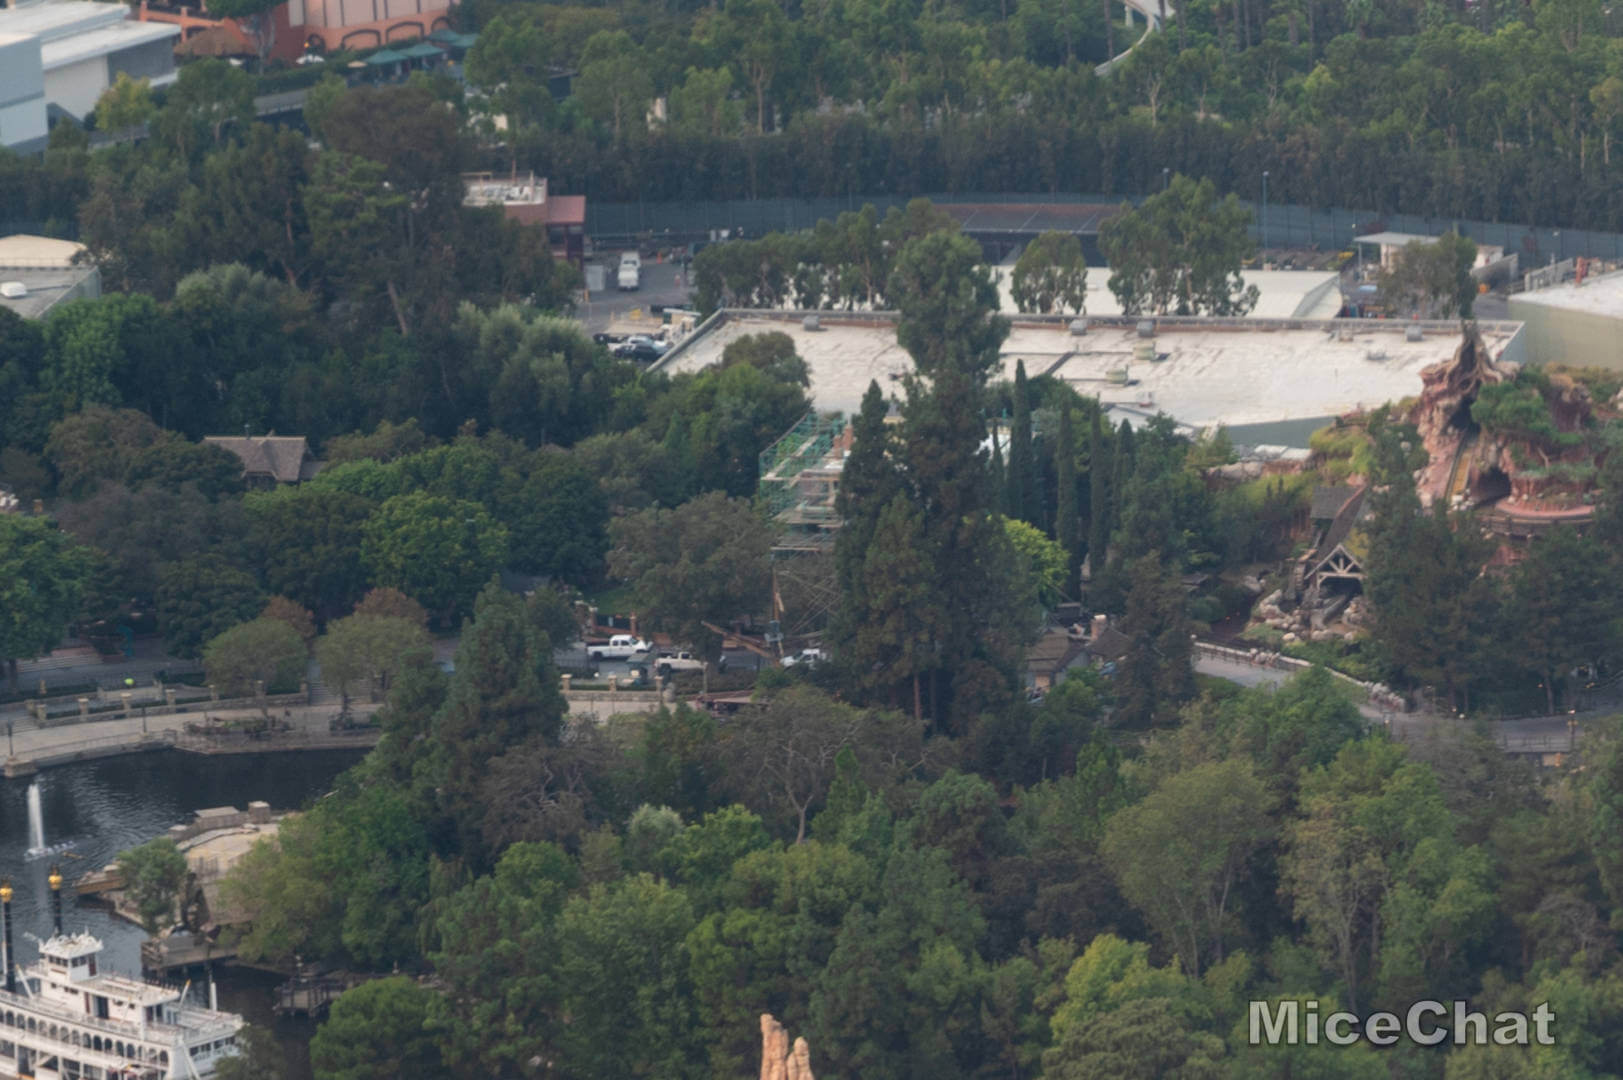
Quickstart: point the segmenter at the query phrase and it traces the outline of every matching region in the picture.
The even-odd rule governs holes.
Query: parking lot
[[[681,268],[670,263],[659,263],[647,258],[642,263],[640,286],[637,290],[621,292],[614,286],[620,251],[598,251],[591,261],[605,267],[605,290],[588,294],[588,298],[577,306],[577,316],[589,332],[600,332],[628,316],[635,308],[647,316],[654,306],[686,306],[689,290],[686,276],[682,274],[682,284],[677,284]]]

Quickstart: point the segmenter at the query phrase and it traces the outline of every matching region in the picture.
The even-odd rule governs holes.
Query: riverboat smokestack
[[[47,880],[51,893],[54,933],[59,936],[63,934],[61,888],[63,881],[59,866],[53,866]]]
[[[9,878],[0,881],[0,915],[3,919],[5,982],[5,988],[8,993],[16,993],[15,966],[13,962],[13,944],[11,903],[13,896],[13,890]]]

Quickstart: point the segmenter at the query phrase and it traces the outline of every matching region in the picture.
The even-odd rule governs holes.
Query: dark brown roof
[[[1358,522],[1367,516],[1367,506],[1365,497],[1367,486],[1355,490],[1343,504],[1328,527],[1314,553],[1315,568],[1339,546],[1344,543]]]
[[[1335,518],[1341,509],[1354,494],[1359,493],[1362,489],[1347,485],[1321,486],[1314,491],[1311,502],[1310,519],[1314,521],[1329,521]]]
[[[1131,639],[1124,634],[1112,627],[1107,626],[1098,631],[1086,648],[1091,655],[1107,661],[1119,660],[1129,652],[1131,647]]]
[[[1082,651],[1079,643],[1068,636],[1065,630],[1049,630],[1028,649],[1026,656],[1026,668],[1035,673],[1056,673],[1062,670]]]
[[[244,476],[268,476],[282,483],[294,483],[312,476],[319,466],[310,460],[306,437],[271,436],[255,437],[204,437],[203,442],[217,446],[234,454],[244,462]]]

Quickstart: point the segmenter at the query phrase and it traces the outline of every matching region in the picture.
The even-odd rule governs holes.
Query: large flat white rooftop
[[[70,36],[45,41],[42,47],[43,68],[48,71],[80,61],[161,40],[180,37],[183,29],[176,24],[128,20],[97,27]],[[174,81],[173,72],[148,79],[155,87]]]
[[[1158,319],[1154,339],[1139,339],[1134,318],[1091,317],[1086,334],[1071,335],[1066,317],[1018,318],[1001,352],[1002,376],[1012,378],[1017,361],[1024,361],[1028,375],[1050,374],[1071,383],[1079,392],[1134,412],[1165,412],[1190,427],[1257,424],[1330,416],[1419,394],[1422,369],[1451,357],[1461,341],[1458,324],[1374,320]],[[671,374],[697,371],[718,362],[727,343],[745,335],[774,329],[788,334],[810,370],[812,396],[818,410],[855,413],[871,380],[899,398],[902,376],[912,368],[911,358],[896,342],[894,316],[884,313],[820,313],[821,330],[804,330],[801,315],[779,312],[731,311],[720,314],[655,366]],[[1479,323],[1484,343],[1494,357],[1520,363],[1523,347],[1521,323]],[[1113,383],[1111,373],[1126,367],[1130,383]],[[1414,324],[1423,328],[1420,341],[1408,341],[1406,332]],[[1142,360],[1143,346],[1152,346],[1157,360]]]
[[[1514,294],[1509,299],[1509,304],[1513,309],[1521,305],[1534,305],[1615,317],[1623,317],[1623,271],[1588,278],[1581,284],[1572,281],[1542,289]]]

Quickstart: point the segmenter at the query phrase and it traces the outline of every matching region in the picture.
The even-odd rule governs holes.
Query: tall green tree
[[[1410,243],[1398,251],[1390,267],[1383,268],[1377,283],[1382,297],[1398,314],[1412,314],[1428,318],[1470,318],[1478,285],[1471,275],[1477,255],[1476,243],[1452,231],[1434,241]]]
[[[930,682],[931,716],[940,724],[953,712],[955,725],[966,725],[985,702],[980,694],[958,693],[973,681],[988,690],[997,684],[1027,630],[1016,600],[1004,577],[1010,562],[998,556],[1007,541],[991,506],[983,444],[986,385],[1008,331],[1008,322],[996,314],[997,292],[973,240],[938,230],[910,239],[897,257],[888,290],[901,313],[897,337],[913,357],[917,372],[908,379],[900,451],[911,498],[920,513],[925,546],[932,552],[940,586],[921,612],[928,611],[937,663]],[[955,678],[957,689],[943,686],[944,678]]]
[[[362,530],[361,554],[371,580],[380,585],[398,588],[419,601],[448,623],[468,607],[479,588],[507,564],[509,533],[477,503],[418,492],[388,498],[368,520]]]
[[[1037,464],[1034,448],[1030,396],[1023,359],[1018,360],[1013,388],[1013,410],[1011,422],[1006,493],[1006,516],[1040,526],[1041,516],[1036,492]]]
[[[1100,232],[1100,248],[1112,270],[1109,285],[1126,314],[1245,315],[1256,305],[1258,288],[1245,285],[1239,269],[1254,249],[1247,232],[1252,216],[1232,194],[1219,201],[1211,179],[1196,181],[1180,174],[1172,179],[1166,190],[1146,198],[1136,209],[1125,205],[1120,214],[1106,222]]]
[[[13,690],[18,686],[17,661],[48,653],[59,643],[77,613],[91,574],[91,554],[44,520],[13,515],[0,515],[0,657]]]
[[[117,863],[126,894],[133,900],[144,930],[151,936],[172,925],[176,914],[176,906],[189,871],[185,856],[169,837],[160,837],[120,853]]]
[[[1149,553],[1127,567],[1129,585],[1126,609],[1119,628],[1129,640],[1128,652],[1122,660],[1118,685],[1120,722],[1130,726],[1164,721],[1180,704],[1194,695],[1194,682],[1191,627],[1186,611],[1186,596],[1176,573],[1163,565],[1155,553]]]
[[[1225,958],[1224,941],[1234,933],[1239,884],[1248,876],[1256,852],[1272,839],[1271,797],[1249,762],[1234,759],[1200,765],[1171,777],[1142,801],[1117,813],[1107,824],[1102,850],[1126,897],[1143,913],[1186,972],[1194,976]]]
[[[1090,418],[1089,453],[1089,511],[1087,556],[1092,577],[1096,580],[1101,578],[1107,567],[1107,544],[1113,528],[1110,512],[1112,492],[1107,483],[1111,470],[1111,459],[1105,443],[1103,410],[1096,402]]]
[[[1085,310],[1086,279],[1087,271],[1079,238],[1073,234],[1049,231],[1040,235],[1026,246],[1017,260],[1011,278],[1012,298],[1020,311],[1045,313],[1070,311],[1079,314]]]
[[[1068,401],[1059,406],[1058,432],[1053,445],[1053,461],[1056,480],[1056,505],[1052,536],[1065,553],[1065,569],[1062,590],[1066,596],[1078,596],[1078,570],[1081,554],[1081,517],[1078,505],[1077,450],[1073,410]]]
[[[609,555],[610,572],[618,579],[635,582],[649,623],[694,644],[712,660],[719,655],[722,639],[705,624],[725,625],[739,616],[764,613],[770,599],[772,530],[748,502],[711,491],[672,510],[651,509],[612,522],[610,531],[614,546]]]
[[[437,1080],[455,1075],[445,1065],[433,1019],[438,994],[406,976],[396,975],[363,983],[343,993],[332,1005],[329,1016],[319,1027],[309,1045],[315,1075],[323,1080],[376,1080],[406,1076]]]
[[[899,488],[891,428],[887,421],[890,406],[876,381],[872,381],[864,394],[861,407],[851,424],[852,444],[842,468],[835,509],[843,524],[835,540],[835,563],[840,592],[840,605],[831,629],[837,655],[861,630],[867,619],[869,604],[862,580],[879,519]]]
[[[552,658],[552,644],[527,613],[522,601],[493,582],[479,593],[472,621],[465,627],[454,661],[455,670],[444,703],[432,717],[425,777],[432,777],[434,797],[441,813],[455,831],[455,850],[472,863],[488,865],[494,854],[483,832],[485,811],[480,791],[493,759],[532,741],[555,745],[561,736],[566,707]]]
[[[261,687],[267,693],[278,692],[278,684],[295,683],[302,676],[308,655],[306,644],[297,631],[284,620],[262,617],[236,625],[213,638],[204,646],[203,657],[206,674],[223,696],[245,696],[258,693]]]
[[[1569,670],[1611,654],[1619,642],[1619,622],[1606,598],[1616,589],[1618,575],[1606,553],[1596,541],[1568,528],[1556,528],[1533,544],[1528,556],[1514,568],[1506,621],[1516,629],[1512,647],[1521,663],[1537,674],[1552,715]]]
[[[922,519],[905,495],[898,493],[882,511],[869,543],[861,577],[854,582],[851,606],[860,605],[864,618],[842,642],[838,654],[849,669],[860,674],[861,682],[872,690],[888,690],[895,706],[897,688],[906,684],[911,689],[911,708],[916,718],[923,719],[922,680],[934,664],[932,645],[942,630],[935,624],[942,611],[934,601],[940,583],[923,530]]]

